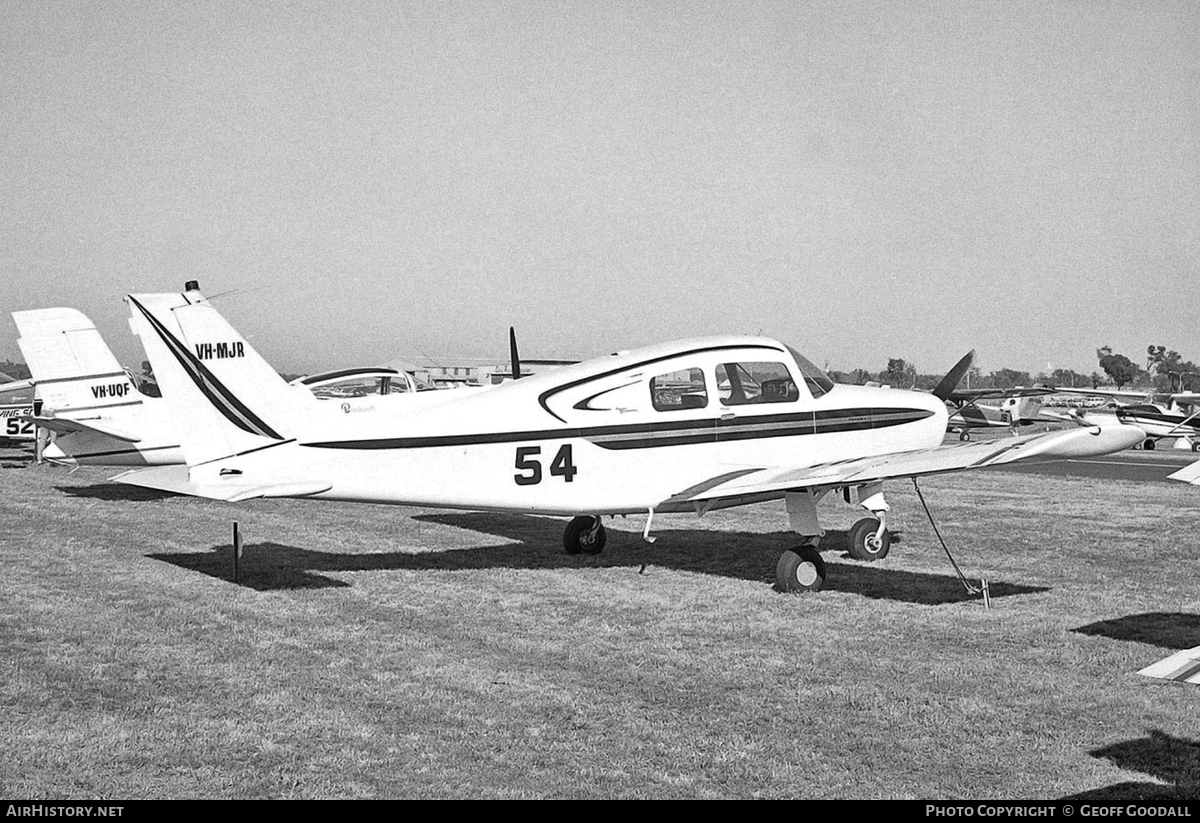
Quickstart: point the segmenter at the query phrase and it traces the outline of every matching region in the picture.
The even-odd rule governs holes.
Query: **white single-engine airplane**
[[[180,429],[187,466],[146,469],[117,476],[120,482],[229,501],[290,497],[570,516],[563,540],[568,553],[596,553],[605,545],[601,515],[647,513],[646,540],[657,512],[697,512],[781,498],[804,545],[781,556],[776,579],[781,591],[819,590],[825,577],[816,504],[828,491],[839,490],[874,515],[855,524],[850,533],[851,555],[866,560],[882,558],[890,546],[882,481],[1018,461],[1082,457],[1126,449],[1143,438],[1141,430],[1121,425],[984,443],[941,446],[948,418],[944,399],[965,370],[951,372],[935,394],[834,384],[824,373],[788,346],[760,337],[711,337],[664,344],[603,357],[468,394],[430,406],[415,401],[374,416],[329,414],[318,401],[304,402],[203,297],[193,281],[183,293],[129,295],[133,323]]]

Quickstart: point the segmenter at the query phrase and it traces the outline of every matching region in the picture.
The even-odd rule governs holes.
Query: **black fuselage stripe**
[[[873,416],[865,409],[855,409],[728,420],[710,419],[595,427],[586,427],[545,430],[360,440],[312,442],[301,444],[308,447],[359,450],[432,448],[523,442],[543,440],[588,439],[601,448],[618,450],[821,434],[888,428],[925,419],[934,414],[927,410],[886,409]]]

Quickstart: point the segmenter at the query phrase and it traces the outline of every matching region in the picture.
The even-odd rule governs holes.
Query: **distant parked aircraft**
[[[1077,409],[1068,413],[1069,417],[1082,426],[1101,425],[1111,426],[1113,420],[1142,429],[1148,435],[1141,448],[1152,450],[1159,439],[1176,439],[1175,447],[1200,452],[1200,393],[1192,392],[1164,393],[1149,393],[1130,391],[1113,391],[1059,388],[1056,393],[1110,398],[1113,402],[1104,408]]]
[[[959,434],[960,441],[970,440],[970,430],[981,428],[1014,428],[1038,422],[1042,407],[1042,397],[1055,392],[1051,389],[1040,387],[1007,389],[956,390],[949,395],[948,402],[952,410],[948,419],[947,431]]]
[[[34,441],[36,434],[34,424],[28,420],[33,413],[34,391],[30,380],[15,380],[3,374],[3,380],[0,384],[0,445],[7,447],[31,445]]]

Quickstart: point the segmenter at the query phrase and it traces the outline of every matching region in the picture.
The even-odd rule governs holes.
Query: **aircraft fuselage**
[[[943,402],[929,394],[882,388],[839,385],[826,389],[808,380],[786,346],[761,338],[707,338],[639,350],[556,370],[422,409],[410,408],[396,414],[344,415],[341,421],[326,416],[289,442],[214,463],[212,481],[220,482],[219,472],[252,483],[256,465],[268,466],[274,482],[325,481],[333,487],[316,497],[440,507],[566,514],[642,512],[687,489],[765,467],[810,465],[936,447],[943,438],[948,416]]]

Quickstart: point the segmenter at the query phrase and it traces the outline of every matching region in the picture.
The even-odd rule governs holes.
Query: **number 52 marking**
[[[543,480],[542,464],[538,457],[542,449],[537,446],[521,446],[516,449],[515,466],[519,473],[513,475],[517,485],[536,485]],[[571,444],[563,444],[550,463],[549,475],[561,477],[570,484],[578,471],[573,462]]]

